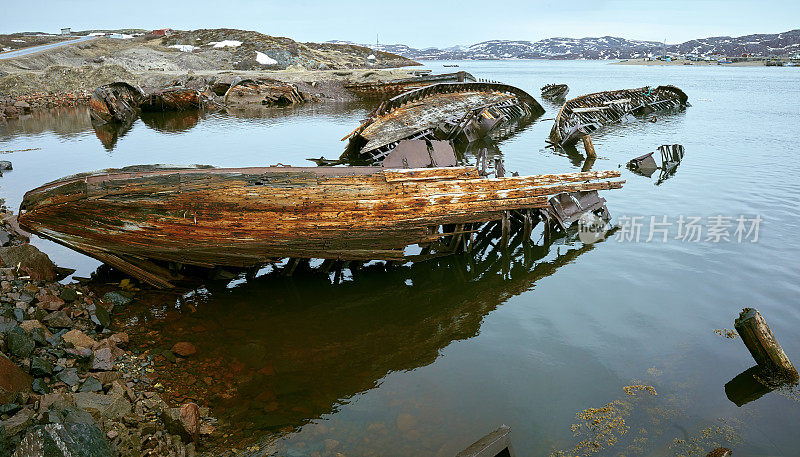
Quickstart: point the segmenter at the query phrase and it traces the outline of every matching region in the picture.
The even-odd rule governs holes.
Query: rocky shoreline
[[[28,243],[27,236],[13,224],[13,214],[3,206],[0,211],[3,224],[0,230],[0,381],[0,457],[92,455],[97,457],[184,456],[201,455],[209,451],[204,448],[205,437],[214,433],[216,421],[208,409],[191,402],[171,406],[162,399],[163,385],[152,381],[156,358],[177,359],[194,355],[194,348],[190,343],[178,342],[169,350],[155,354],[130,347],[127,333],[116,331],[112,317],[115,311],[130,305],[135,298],[135,288],[126,280],[110,286],[76,282],[61,284],[58,279],[70,272],[55,266],[46,255]]]

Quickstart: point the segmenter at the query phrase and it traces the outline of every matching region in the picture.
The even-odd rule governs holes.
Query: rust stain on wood
[[[25,229],[97,258],[157,287],[168,287],[170,279],[158,274],[153,262],[170,262],[201,266],[255,267],[284,257],[347,260],[396,260],[405,258],[405,247],[430,242],[439,226],[501,220],[505,211],[546,207],[550,196],[565,192],[621,188],[624,181],[610,181],[620,176],[619,170],[498,178],[479,178],[476,168],[464,167],[394,170],[371,167],[164,168],[150,165],[69,176],[30,191],[24,196],[19,222]]]

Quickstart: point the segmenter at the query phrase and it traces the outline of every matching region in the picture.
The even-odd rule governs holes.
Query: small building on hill
[[[61,31],[61,35],[71,35],[71,28],[67,27],[68,28],[62,28]]]
[[[154,30],[150,33],[154,36],[167,36],[171,34],[172,33],[172,29],[166,28],[167,29],[162,29]]]

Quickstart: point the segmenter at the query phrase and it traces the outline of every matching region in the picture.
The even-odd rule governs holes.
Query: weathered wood
[[[590,135],[585,135],[582,139],[585,152],[586,152],[587,157],[591,158],[595,158],[597,157],[593,143]]]
[[[386,170],[378,168],[324,167],[269,167],[236,169],[133,167],[127,169],[77,175],[46,184],[25,194],[19,223],[31,231],[106,262],[142,280],[161,287],[165,286],[158,273],[145,264],[124,260],[135,259],[210,267],[252,268],[280,258],[316,258],[340,260],[403,260],[405,246],[435,242],[442,234],[431,234],[431,226],[448,225],[449,244],[436,250],[450,252],[457,249],[466,230],[459,225],[506,219],[502,227],[507,239],[510,231],[509,211],[546,207],[551,196],[564,192],[620,188],[623,182],[605,180],[619,175],[619,171],[610,171],[502,178],[480,178],[474,168],[442,168],[411,170]]]
[[[744,308],[735,322],[735,328],[758,365],[777,374],[785,376],[789,380],[795,383],[799,379],[797,371],[785,353],[761,314],[755,308]]]
[[[628,114],[646,114],[654,111],[678,108],[689,106],[688,98],[684,92],[675,86],[666,85],[653,88],[649,87],[601,92],[584,95],[567,101],[558,112],[549,136],[551,144],[561,147],[572,146],[585,136],[605,125],[619,121]]]

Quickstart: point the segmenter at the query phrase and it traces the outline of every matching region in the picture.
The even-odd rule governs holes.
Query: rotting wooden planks
[[[605,125],[619,121],[628,114],[641,115],[663,110],[684,108],[690,106],[687,95],[680,89],[671,85],[666,85],[654,88],[648,87],[600,92],[585,95],[566,101],[557,115],[549,136],[550,143],[559,147],[573,146],[578,141]]]
[[[283,257],[346,260],[399,260],[406,246],[427,243],[434,239],[430,228],[455,224],[470,224],[502,219],[507,211],[546,207],[549,197],[564,192],[621,188],[623,181],[609,181],[620,176],[619,170],[501,178],[481,178],[473,167],[391,170],[369,167],[270,167],[233,169],[133,167],[127,169],[77,175],[49,183],[26,193],[21,207],[20,224],[28,230],[104,261],[154,286],[165,287],[171,281],[147,266],[152,262],[170,262],[202,266],[255,267]]]

